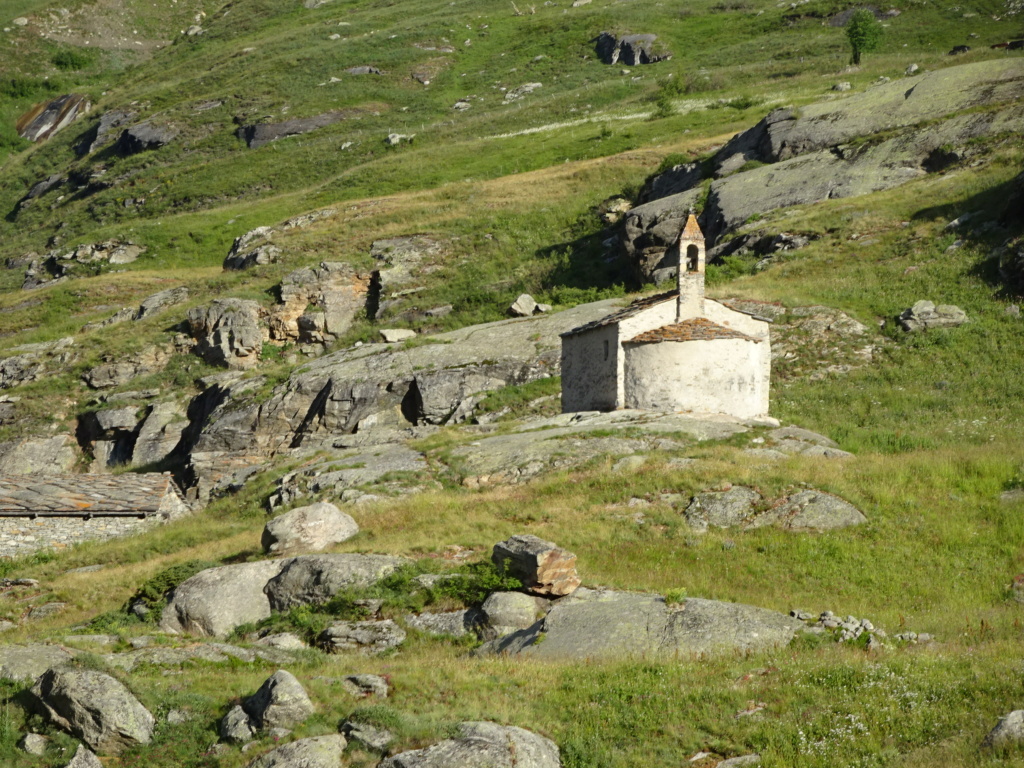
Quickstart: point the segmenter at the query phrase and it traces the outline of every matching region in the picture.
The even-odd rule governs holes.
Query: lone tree
[[[881,38],[883,28],[870,10],[864,9],[859,9],[851,15],[846,27],[846,33],[852,49],[852,64],[859,65],[862,53],[871,51],[877,48]]]

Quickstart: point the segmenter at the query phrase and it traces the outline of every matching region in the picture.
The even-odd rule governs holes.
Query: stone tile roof
[[[651,307],[668,300],[674,300],[678,295],[678,289],[637,299],[626,307],[599,320],[593,321],[560,334],[561,337],[566,337],[614,324],[633,316]]]
[[[14,475],[0,476],[0,517],[40,515],[45,516],[127,515],[138,516],[156,514],[168,493],[175,494],[184,501],[180,491],[169,474],[152,473],[142,474],[125,473],[118,475],[79,474],[75,475]]]
[[[687,320],[680,323],[669,325],[642,333],[626,342],[632,344],[654,343],[668,341],[684,342],[691,341],[729,339],[737,339],[746,340],[758,343],[759,339],[715,323],[705,318],[698,317]]]
[[[705,239],[694,214],[690,213],[680,236],[680,240],[698,240],[702,241]]]

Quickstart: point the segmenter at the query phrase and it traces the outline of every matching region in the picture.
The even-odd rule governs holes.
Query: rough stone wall
[[[664,411],[676,410],[698,413],[719,413],[745,419],[766,415],[768,382],[761,366],[761,343],[739,339],[718,339],[712,341],[662,342],[627,346],[625,351],[626,407]]]
[[[164,522],[164,518],[158,515],[144,518],[120,516],[114,517],[94,517],[87,520],[80,517],[0,517],[0,557],[18,557],[43,549],[62,550],[82,542],[94,540],[103,540],[140,533]]]

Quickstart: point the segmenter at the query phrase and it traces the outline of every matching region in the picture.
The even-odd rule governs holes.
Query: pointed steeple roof
[[[704,240],[704,236],[697,221],[696,217],[691,210],[688,216],[686,223],[680,235],[680,240]]]

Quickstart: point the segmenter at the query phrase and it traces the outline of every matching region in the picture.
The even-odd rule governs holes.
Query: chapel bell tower
[[[704,316],[705,240],[695,216],[691,210],[679,239],[679,262],[677,272],[678,295],[677,306],[677,323],[690,318]]]

